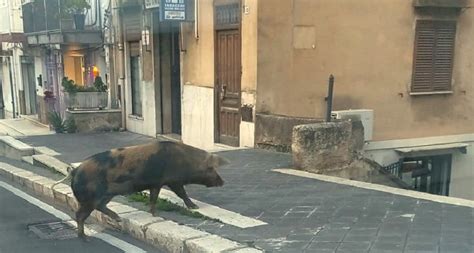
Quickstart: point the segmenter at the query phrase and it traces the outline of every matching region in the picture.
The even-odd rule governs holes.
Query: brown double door
[[[216,41],[216,78],[217,83],[216,87],[217,101],[217,142],[233,146],[239,146],[239,133],[241,117],[240,111],[241,99],[241,41],[240,32],[237,28],[230,30],[221,30],[216,31],[217,40]]]

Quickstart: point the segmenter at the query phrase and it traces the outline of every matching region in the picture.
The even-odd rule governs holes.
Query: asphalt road
[[[42,239],[35,233],[31,231],[31,225],[55,222],[60,222],[60,219],[29,202],[23,198],[16,195],[2,186],[5,182],[0,177],[0,253],[46,253],[65,252],[69,253],[78,252],[96,253],[135,252],[160,252],[153,248],[129,237],[109,230],[103,231],[108,238],[113,240],[104,240],[92,237],[89,242],[85,242],[75,237],[61,240],[57,239]],[[131,245],[133,247],[118,247],[111,245],[110,241],[120,244]]]

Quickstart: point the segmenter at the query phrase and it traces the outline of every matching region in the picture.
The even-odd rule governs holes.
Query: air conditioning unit
[[[364,129],[364,141],[368,141],[372,140],[373,133],[373,129],[374,111],[369,109],[359,109],[355,110],[350,110],[332,111],[331,115],[333,119],[346,119],[359,120],[362,122]]]

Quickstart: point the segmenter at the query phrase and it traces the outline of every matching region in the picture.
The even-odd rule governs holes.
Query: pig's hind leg
[[[114,197],[112,196],[107,196],[109,197],[104,197],[99,203],[96,209],[107,215],[113,219],[118,222],[121,222],[121,219],[118,214],[108,208],[107,205],[111,200]]]
[[[87,238],[84,232],[84,223],[85,221],[89,216],[93,210],[94,209],[91,205],[87,204],[80,204],[80,206],[77,212],[76,213],[76,218],[78,230],[78,237],[84,240],[87,240]]]
[[[192,209],[198,209],[199,207],[194,203],[191,200],[188,196],[185,190],[183,185],[182,185],[172,184],[174,185],[169,185],[169,187],[176,195],[182,199],[187,207],[187,208]]]

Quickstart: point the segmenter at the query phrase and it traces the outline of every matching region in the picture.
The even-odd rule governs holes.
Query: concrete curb
[[[225,252],[264,252],[254,248],[250,248],[245,245],[214,235],[182,225],[153,216],[146,212],[141,211],[132,207],[115,202],[110,202],[108,207],[117,213],[123,221],[118,223],[102,213],[95,211],[92,214],[100,223],[114,227],[140,240],[155,246],[168,252],[179,253]],[[53,191],[51,187],[55,181],[45,177],[37,175],[32,172],[15,167],[5,163],[0,163],[0,175],[16,183],[33,191],[37,194],[69,207],[73,211],[78,209],[78,204],[69,186],[65,184],[58,184]]]
[[[32,156],[34,153],[34,148],[10,136],[0,136],[0,156],[2,156],[13,159],[17,160],[21,160],[23,156]]]
[[[33,165],[49,169],[52,169],[64,175],[68,175],[68,167],[70,167],[71,166],[67,164],[52,156],[44,154],[39,154],[41,155],[34,155],[32,156],[33,160]]]

